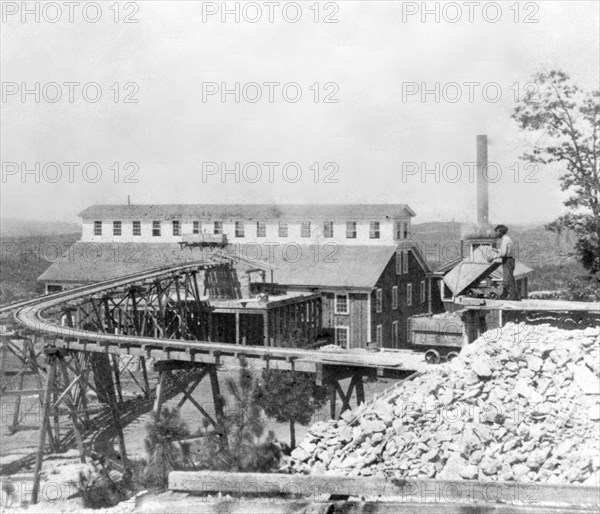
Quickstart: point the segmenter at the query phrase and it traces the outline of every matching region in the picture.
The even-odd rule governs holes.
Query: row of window
[[[334,310],[335,314],[349,314],[349,294],[336,294],[334,298]],[[379,313],[383,312],[383,288],[377,288],[375,292],[376,306],[376,312]],[[397,310],[399,306],[399,286],[395,285],[392,288],[392,310]],[[406,292],[406,306],[413,306],[413,284],[408,282]],[[421,303],[425,303],[427,299],[426,281],[421,281],[420,284],[419,298]]]
[[[335,343],[336,344],[342,347],[349,347],[349,327],[345,326],[336,326],[334,331]],[[392,347],[395,348],[399,347],[399,321],[392,321]],[[380,348],[383,344],[383,325],[379,323],[376,327],[376,332],[375,341]],[[406,333],[407,341],[410,341],[410,326],[407,324]]]
[[[357,222],[350,221],[346,223],[346,239],[357,239]],[[381,237],[380,222],[372,221],[369,227],[369,235],[370,239],[378,239]],[[396,239],[408,238],[408,222],[403,222],[396,225]],[[332,221],[326,221],[323,225],[323,236],[326,238],[334,238],[334,225]],[[246,223],[242,221],[235,221],[235,238],[241,238],[245,237]],[[301,223],[301,237],[311,238],[312,227],[310,220]],[[288,222],[279,222],[278,227],[278,235],[281,239],[288,237]],[[256,237],[266,237],[266,223],[258,221],[256,224]],[[161,221],[152,221],[152,237],[161,237]],[[172,220],[172,236],[181,236],[181,222],[178,220]],[[212,227],[213,233],[217,235],[223,234],[223,221],[214,221]],[[122,221],[113,221],[113,236],[122,236]],[[133,221],[132,226],[132,236],[141,236],[141,221]],[[101,236],[103,232],[103,221],[94,221],[94,236]],[[192,221],[193,234],[199,234],[201,230],[201,221]]]

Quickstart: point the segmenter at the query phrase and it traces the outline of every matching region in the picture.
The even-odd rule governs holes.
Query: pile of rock
[[[509,324],[499,330],[490,331],[464,349],[456,359],[396,385],[375,401],[343,414],[339,421],[320,422],[311,427],[306,438],[292,453],[289,471],[310,473],[417,478],[537,481],[563,483],[595,483],[599,476],[600,384],[600,341],[598,327],[579,330],[563,330],[547,325]]]

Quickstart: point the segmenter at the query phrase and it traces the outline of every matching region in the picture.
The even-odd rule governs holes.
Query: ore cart
[[[425,351],[425,358],[428,363],[439,363],[443,358],[448,361],[457,356],[463,346],[467,344],[468,340],[464,323],[460,318],[452,317],[435,317],[428,315],[418,315],[408,318],[409,330],[409,342],[415,350]]]

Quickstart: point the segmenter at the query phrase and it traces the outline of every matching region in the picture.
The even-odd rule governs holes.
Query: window
[[[155,237],[160,237],[161,235],[161,222],[159,221],[153,221],[152,224],[152,236]]]
[[[214,221],[214,227],[213,231],[215,235],[219,235],[223,234],[223,222],[221,221]]]
[[[395,229],[396,239],[402,239],[402,223],[400,222],[396,222],[395,225]]]
[[[421,303],[425,303],[426,299],[426,290],[425,281],[421,281],[420,284],[420,299]]]
[[[257,237],[266,237],[266,226],[265,222],[257,222]]]
[[[410,283],[408,284],[407,285],[407,306],[412,306],[412,284]]]
[[[380,222],[376,221],[374,222],[370,222],[370,239],[379,239],[380,237]]]
[[[355,222],[346,222],[346,238],[351,239],[355,239],[357,236],[357,223]]]
[[[403,237],[404,239],[408,239],[409,235],[409,223],[407,222],[403,222]]]
[[[403,273],[406,274],[408,273],[409,269],[409,256],[408,251],[404,251],[403,260]]]
[[[347,348],[349,345],[349,327],[335,327],[335,344]]]
[[[181,234],[181,228],[180,221],[178,220],[173,220],[172,223],[172,235],[175,236],[180,236]]]
[[[102,221],[94,221],[94,235],[97,236],[101,236],[102,234]]]
[[[278,225],[278,233],[279,237],[283,238],[287,238],[288,236],[288,224],[289,223],[280,221]]]
[[[141,236],[141,222],[139,221],[133,221],[133,225],[132,232],[133,236]]]
[[[392,289],[392,309],[396,310],[398,307],[398,286],[393,286]]]
[[[399,322],[395,320],[392,324],[392,333],[393,347],[396,348],[399,346]]]
[[[382,325],[380,324],[376,326],[376,342],[378,346],[382,346],[383,335],[382,332]]]
[[[376,312],[380,314],[383,310],[383,295],[382,290],[383,289],[380,288],[376,289]]]
[[[403,252],[397,250],[396,255],[396,274],[398,275],[402,274],[403,261],[402,256],[403,258]]]
[[[333,222],[329,221],[325,221],[324,223],[323,230],[324,237],[328,238],[332,238],[333,236]]]
[[[348,295],[335,295],[334,308],[336,314],[349,314],[349,306]]]
[[[307,238],[311,236],[311,222],[309,221],[303,221],[301,227],[301,237],[306,238]]]
[[[240,221],[236,221],[235,224],[235,237],[241,238],[245,237],[244,222]]]
[[[193,225],[192,230],[193,234],[200,234],[200,230],[201,226],[200,221],[193,221]]]
[[[113,221],[113,236],[121,236],[122,234],[122,222],[120,221]]]

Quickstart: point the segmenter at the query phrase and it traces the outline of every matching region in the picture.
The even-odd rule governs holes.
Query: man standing
[[[502,263],[503,269],[503,290],[500,299],[505,299],[517,301],[520,300],[517,290],[516,283],[514,276],[515,262],[513,250],[513,240],[507,235],[508,229],[505,225],[498,225],[495,228],[496,239],[500,239],[498,247],[495,251],[496,257],[493,262]]]

